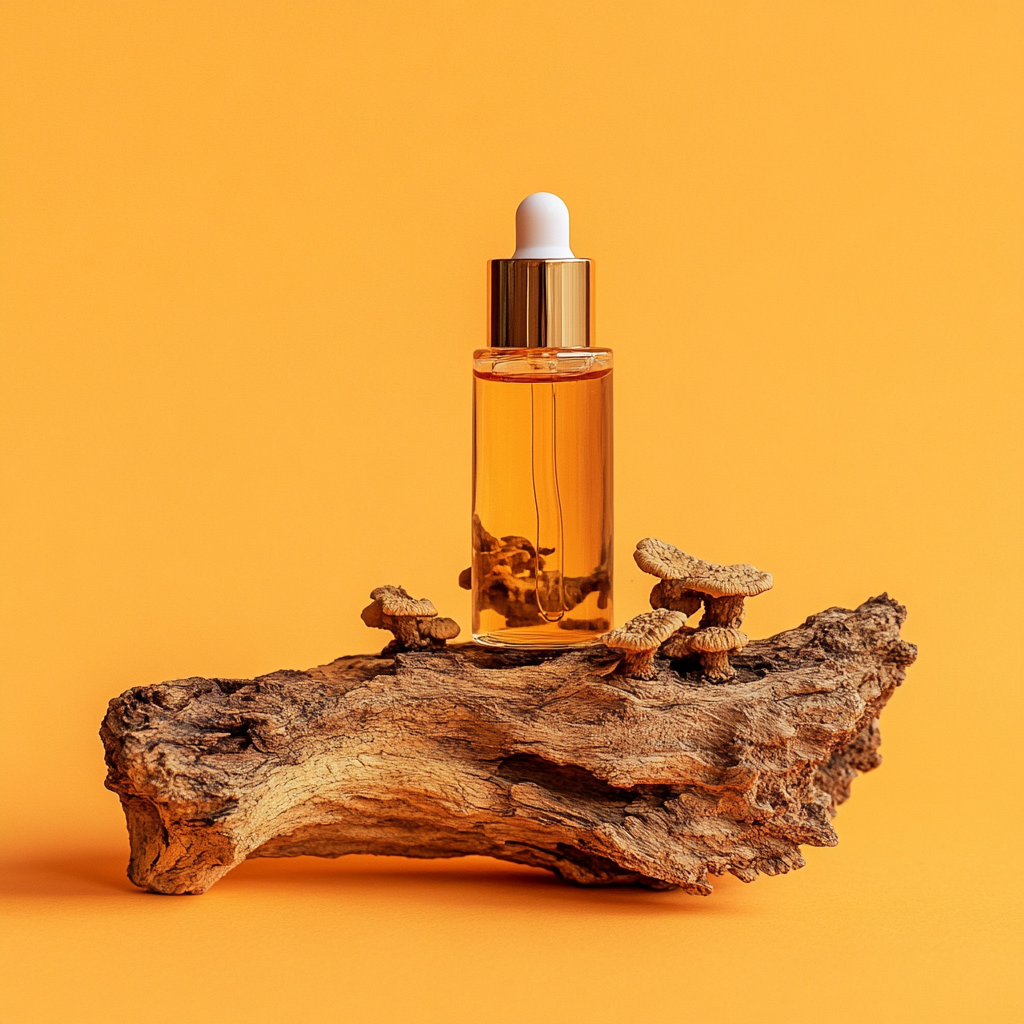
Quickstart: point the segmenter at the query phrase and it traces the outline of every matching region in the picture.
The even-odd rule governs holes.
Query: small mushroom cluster
[[[370,593],[371,603],[361,612],[361,619],[368,627],[389,630],[394,638],[380,653],[385,656],[396,652],[426,647],[433,648],[444,647],[447,640],[456,638],[460,631],[459,625],[451,618],[439,617],[433,603],[426,599],[413,599],[402,587],[384,586],[375,589]]]
[[[658,648],[671,659],[697,654],[706,679],[716,682],[729,681],[736,674],[729,660],[729,654],[742,649],[749,640],[740,630],[744,612],[744,599],[767,591],[774,585],[772,576],[748,564],[721,566],[698,559],[669,544],[653,538],[646,538],[638,543],[634,558],[641,569],[659,578],[649,597],[654,611],[642,614],[601,638],[607,646],[624,652],[625,673],[637,678],[650,679],[656,675],[653,660]],[[702,606],[705,610],[697,628],[686,626],[686,620]]]

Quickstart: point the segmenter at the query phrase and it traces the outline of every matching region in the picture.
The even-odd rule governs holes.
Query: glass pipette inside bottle
[[[531,410],[532,482],[536,521],[535,541],[536,557],[535,580],[537,605],[541,617],[548,622],[558,622],[566,612],[563,569],[564,561],[564,525],[557,465],[557,397],[554,383],[531,383]]]

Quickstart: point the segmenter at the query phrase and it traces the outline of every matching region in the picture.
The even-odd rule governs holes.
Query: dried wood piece
[[[655,658],[656,678],[641,681],[620,674],[621,655],[599,646],[558,653],[501,651],[472,645],[345,658],[306,672],[280,671],[253,680],[191,679],[131,689],[111,702],[101,730],[109,771],[106,785],[122,798],[131,842],[130,880],[159,893],[200,893],[245,858],[364,853],[435,857],[481,854],[550,869],[565,879],[588,885],[629,883],[708,894],[708,874],[731,872],[745,881],[803,866],[800,844],[831,846],[837,842],[830,821],[857,773],[878,767],[878,716],[917,652],[898,636],[906,611],[883,594],[853,611],[833,607],[768,640],[754,641],[732,658],[737,676],[726,684],[705,681],[696,659]]]

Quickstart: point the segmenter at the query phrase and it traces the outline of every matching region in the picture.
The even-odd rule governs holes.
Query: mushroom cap
[[[650,601],[652,608],[667,608],[683,612],[688,616],[692,615],[700,608],[704,595],[687,587],[681,581],[670,579],[659,581],[652,590],[650,596]]]
[[[382,611],[378,602],[374,601],[361,611],[361,620],[369,627],[383,629],[387,627],[384,624]]]
[[[689,642],[692,637],[697,631],[694,627],[684,626],[667,639],[662,648],[662,653],[671,658],[679,658],[684,657],[694,652]]]
[[[735,596],[753,597],[772,588],[773,578],[770,573],[762,572],[748,564],[721,566],[698,559],[669,544],[653,538],[647,538],[640,541],[634,554],[635,561],[642,570],[662,579],[678,581],[686,588],[714,597]]]
[[[732,627],[710,626],[698,630],[695,634],[688,638],[688,647],[694,651],[704,653],[722,652],[740,650],[748,643],[748,637],[740,631]]]
[[[423,635],[436,639],[447,640],[455,638],[460,633],[460,627],[455,620],[445,617],[431,617],[421,624],[420,631]]]
[[[379,604],[382,612],[386,615],[394,617],[402,617],[409,616],[420,617],[435,616],[437,612],[435,606],[428,599],[414,599],[402,587],[388,586],[381,586],[372,591],[370,595],[371,599]]]
[[[623,651],[654,650],[673,633],[685,624],[686,616],[681,612],[668,609],[656,609],[649,612],[639,614],[622,626],[605,634],[599,638],[606,646]]]

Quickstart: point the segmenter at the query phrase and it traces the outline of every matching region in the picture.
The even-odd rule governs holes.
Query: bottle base
[[[596,631],[579,631],[575,634],[565,631],[547,632],[534,628],[515,629],[509,628],[481,634],[473,633],[473,641],[484,646],[524,650],[549,650],[570,649],[593,646],[604,633]]]

